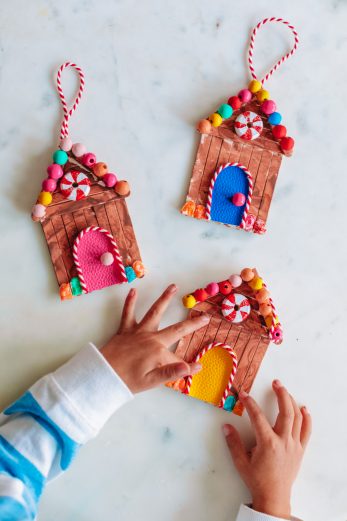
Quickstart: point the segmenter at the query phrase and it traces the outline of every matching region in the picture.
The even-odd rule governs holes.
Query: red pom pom
[[[209,295],[205,289],[200,288],[200,289],[195,290],[195,291],[193,294],[194,298],[195,296],[196,301],[201,302],[206,301],[209,296]]]
[[[234,110],[239,110],[242,105],[242,103],[238,96],[233,96],[229,98],[228,103],[233,109]]]
[[[276,139],[280,139],[285,137],[287,132],[287,130],[285,126],[281,125],[277,125],[272,128],[272,131],[273,135]]]
[[[224,295],[228,295],[230,294],[232,290],[232,286],[229,280],[226,280],[219,283],[219,289],[220,293]]]
[[[286,152],[290,152],[294,147],[294,139],[290,137],[283,137],[280,142],[280,144],[282,151]]]

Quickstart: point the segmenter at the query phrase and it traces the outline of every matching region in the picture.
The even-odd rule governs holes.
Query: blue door
[[[247,175],[239,166],[229,166],[222,170],[216,179],[212,194],[211,210],[210,214],[211,220],[226,224],[239,225],[241,222],[247,200],[249,187]]]

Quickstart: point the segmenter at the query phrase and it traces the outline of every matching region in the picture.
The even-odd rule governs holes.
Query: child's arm
[[[32,520],[36,517],[37,504],[46,482],[68,468],[80,447],[96,435],[115,410],[132,398],[134,393],[153,387],[169,380],[192,374],[201,368],[196,364],[187,364],[166,349],[169,345],[206,324],[206,317],[188,320],[158,331],[160,319],[176,290],[176,286],[170,286],[152,307],[141,322],[137,324],[134,317],[135,290],[130,291],[125,303],[121,324],[118,332],[100,352],[92,345],[86,347],[56,371],[43,377],[0,416],[0,521]]]
[[[272,385],[278,401],[279,411],[274,427],[272,427],[255,401],[245,393],[240,393],[239,397],[246,409],[255,433],[256,442],[251,451],[247,451],[236,429],[227,423],[224,428],[227,443],[236,468],[251,493],[252,501],[251,508],[242,505],[236,521],[282,521],[291,519],[291,507],[290,503],[292,486],[300,468],[305,449],[309,440],[311,431],[311,417],[305,407],[299,408],[296,402],[279,381],[275,380]]]

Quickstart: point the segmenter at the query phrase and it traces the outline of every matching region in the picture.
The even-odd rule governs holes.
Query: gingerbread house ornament
[[[41,223],[58,283],[61,300],[68,300],[74,297],[116,284],[127,283],[144,276],[144,269],[134,231],[125,200],[130,194],[128,181],[118,179],[116,174],[110,171],[106,163],[101,161],[81,143],[73,143],[69,136],[68,122],[79,103],[84,87],[84,73],[75,63],[66,62],[59,68],[57,76],[57,88],[61,101],[64,115],[61,128],[59,148],[53,153],[53,160],[47,169],[47,176],[42,183],[42,189],[32,210],[32,220]],[[61,84],[61,73],[68,67],[72,68],[79,74],[79,90],[74,103],[71,108],[67,106]]]
[[[204,327],[182,339],[176,349],[176,354],[188,362],[199,362],[203,369],[197,374],[166,384],[182,393],[209,403],[230,412],[241,415],[244,409],[238,397],[241,390],[249,392],[267,350],[271,342],[277,345],[281,344],[283,339],[283,330],[268,288],[256,269],[244,268],[240,274],[235,274],[220,282],[212,282],[183,297],[183,305],[189,309],[189,318],[206,312],[210,317],[209,323]]]
[[[298,44],[298,35],[294,27],[288,22],[280,18],[268,18],[257,24],[252,33],[248,53],[248,62],[252,79],[247,88],[232,96],[209,117],[198,122],[197,129],[200,134],[200,141],[185,204],[181,210],[182,214],[223,224],[259,234],[265,233],[268,215],[283,156],[289,156],[293,153],[294,139],[287,135],[287,130],[282,121],[282,116],[268,91],[264,88],[264,84],[278,67],[296,51]],[[260,28],[269,22],[280,23],[289,28],[294,36],[294,44],[291,50],[276,63],[263,79],[258,79],[253,66],[253,56],[255,36]]]

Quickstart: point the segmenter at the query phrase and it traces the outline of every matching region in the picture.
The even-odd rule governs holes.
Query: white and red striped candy
[[[69,200],[76,201],[80,200],[84,198],[89,194],[90,190],[90,181],[87,175],[79,171],[70,171],[64,175],[61,179],[60,186],[60,191],[64,198]]]
[[[259,137],[263,129],[263,122],[260,116],[254,112],[249,111],[245,111],[238,116],[235,120],[234,128],[236,133],[240,138],[248,141],[253,140]]]
[[[245,320],[250,314],[251,308],[249,301],[243,294],[233,293],[223,300],[222,305],[222,313],[225,318],[229,321],[235,323],[239,323]]]

